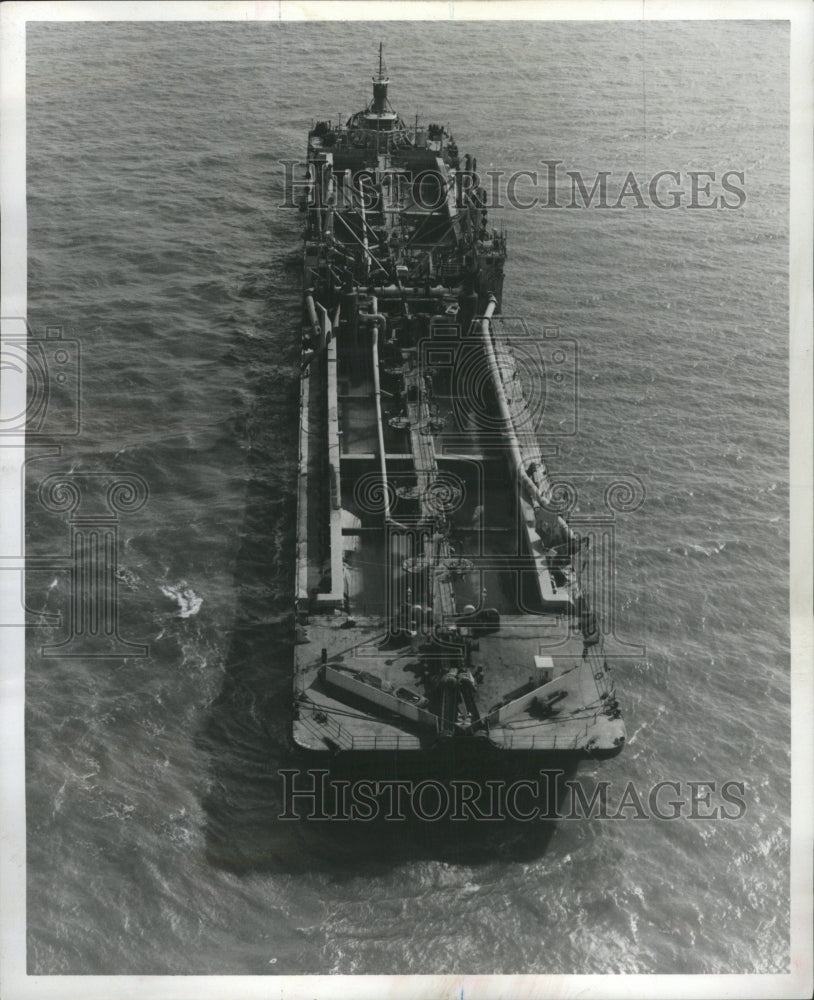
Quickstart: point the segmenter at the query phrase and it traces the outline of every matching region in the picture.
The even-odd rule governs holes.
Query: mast
[[[377,76],[373,77],[373,101],[370,109],[373,114],[380,115],[386,113],[387,103],[387,92],[389,80],[386,74],[386,68],[383,62],[383,47],[380,41],[379,52],[379,63]]]

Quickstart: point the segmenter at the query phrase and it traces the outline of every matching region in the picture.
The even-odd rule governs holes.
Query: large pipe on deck
[[[371,254],[368,240],[367,231],[366,210],[363,198],[360,203],[360,216],[362,224],[362,240],[364,252],[363,264],[364,268],[364,275],[366,279],[369,275]]]
[[[370,313],[360,313],[358,317],[359,322],[363,323],[370,322],[374,323],[374,333],[378,332],[378,325],[381,323],[383,327],[383,334],[387,333],[389,323],[387,315],[377,312],[372,312]]]
[[[490,320],[498,303],[494,295],[490,295],[488,304],[481,320],[481,337],[493,380],[499,409],[505,425],[505,431],[508,441],[513,464],[519,480],[526,486],[532,500],[542,504],[542,498],[539,490],[524,468],[523,460],[504,389],[499,367],[492,342],[490,330]]]
[[[314,347],[316,350],[320,346],[322,338],[322,329],[318,320],[316,311],[316,307],[313,295],[313,288],[309,288],[306,293],[305,302],[312,328],[314,339]]]
[[[460,296],[458,301],[459,309],[459,319],[461,332],[464,337],[469,336],[472,331],[472,326],[473,322],[478,312],[478,296],[477,292],[474,291]]]
[[[327,344],[330,337],[331,329],[331,322],[326,308],[320,303],[316,303],[316,309],[321,320],[320,325],[320,329],[319,350],[323,349]]]
[[[371,314],[360,314],[359,319],[368,319],[373,322],[372,341],[373,376],[377,431],[385,521],[390,520],[390,507],[388,495],[388,487],[386,463],[386,455],[383,430],[383,422],[381,404],[381,392],[379,370],[378,337],[380,314],[375,312]],[[372,301],[374,310],[378,307],[374,297]]]

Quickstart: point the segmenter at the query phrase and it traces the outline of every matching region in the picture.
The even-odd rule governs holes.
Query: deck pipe
[[[520,482],[525,486],[533,503],[535,497],[538,504],[545,505],[545,500],[539,489],[525,470],[519,445],[504,390],[501,376],[490,333],[490,319],[496,304],[496,298],[490,294],[490,300],[481,323],[481,336],[495,387],[499,408],[506,427],[506,432],[514,465]],[[580,570],[572,561],[582,593],[578,612],[580,619],[586,623],[582,633],[587,633],[590,628],[590,598],[587,590],[583,590]],[[573,539],[573,532],[568,528],[569,537]]]
[[[490,294],[487,306],[481,321],[481,336],[494,385],[499,409],[505,425],[505,431],[508,441],[513,464],[519,480],[526,487],[532,500],[542,504],[543,499],[538,488],[525,470],[521,451],[506,398],[501,376],[490,333],[490,321],[497,304],[496,296]]]
[[[366,278],[369,276],[370,268],[370,262],[371,254],[368,240],[367,231],[366,210],[363,198],[360,203],[360,216],[362,224],[362,230],[364,254],[364,274]]]
[[[359,315],[360,320],[372,322],[372,350],[374,391],[380,464],[385,521],[390,521],[390,507],[389,503],[385,445],[384,441],[379,368],[378,340],[379,322],[384,320],[386,330],[386,318],[376,311],[378,307],[376,299],[372,296],[371,301],[373,312]]]
[[[320,165],[318,171],[318,181],[320,189],[320,205],[325,206],[324,212],[319,214],[319,232],[325,235],[332,233],[333,227],[333,215],[335,202],[332,164],[333,160],[331,153],[324,154],[324,158],[318,161]]]
[[[315,301],[313,295],[314,288],[309,288],[306,292],[305,303],[312,329],[314,338],[314,349],[318,350],[321,345],[322,339],[322,331],[317,317]]]
[[[331,327],[331,322],[328,316],[327,310],[321,303],[316,303],[316,309],[321,319],[319,326],[320,330],[319,349],[321,350],[325,348],[329,339]]]
[[[358,320],[361,323],[367,323],[372,322],[374,325],[374,333],[378,331],[378,325],[382,323],[383,329],[383,333],[387,334],[389,323],[387,315],[376,311],[377,307],[375,303],[375,298],[372,298],[371,303],[374,311],[367,313],[359,313]]]
[[[469,336],[473,321],[477,315],[478,311],[478,296],[477,292],[473,291],[468,294],[461,295],[458,302],[459,306],[459,320],[462,337]]]

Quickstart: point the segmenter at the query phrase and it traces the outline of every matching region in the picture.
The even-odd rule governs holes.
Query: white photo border
[[[24,716],[24,628],[4,628],[0,637],[0,813],[0,994],[7,1000],[48,997],[94,1000],[101,998],[263,998],[273,995],[289,1000],[311,1000],[316,997],[383,998],[495,998],[573,996],[586,998],[723,997],[809,997],[812,989],[812,847],[814,843],[812,749],[814,630],[813,618],[812,437],[812,219],[814,106],[811,68],[814,63],[814,6],[807,0],[689,0],[679,3],[651,0],[529,0],[525,2],[322,2],[192,2],[7,2],[0,7],[0,209],[2,220],[0,317],[27,316],[25,37],[27,21],[467,20],[769,20],[790,22],[790,447],[790,578],[792,802],[791,807],[791,975],[735,975],[291,976],[31,976],[26,973],[26,882]],[[19,528],[22,520],[21,471],[25,438],[5,437],[0,445],[0,554],[23,558]],[[0,416],[25,409],[25,390],[0,363]],[[0,573],[0,621],[22,616],[19,599],[19,573]]]

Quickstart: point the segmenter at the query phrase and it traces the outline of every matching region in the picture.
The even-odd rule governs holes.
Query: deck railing
[[[351,734],[328,715],[325,722],[319,722],[310,715],[302,715],[300,721],[311,734],[321,740],[330,739],[340,750],[358,750],[362,751],[420,749],[421,743],[415,736],[404,734],[375,734],[367,735]],[[586,745],[588,725],[584,731],[569,737],[561,735],[536,735],[503,734],[493,742],[500,749],[517,750],[576,750]]]
[[[544,736],[538,734],[533,736],[511,735],[502,737],[499,745],[503,748],[508,749],[563,750],[575,750],[579,748],[581,737],[577,735],[567,738],[561,735]]]
[[[326,713],[324,721],[319,721],[314,717],[314,713],[301,715],[299,720],[311,734],[322,740],[327,736],[341,747],[345,748],[349,746],[352,739],[332,717]]]
[[[361,735],[351,733],[326,712],[324,721],[319,721],[314,717],[314,713],[302,714],[299,720],[311,734],[321,740],[329,739],[343,750],[384,750],[417,749],[420,744],[416,737],[405,734],[383,734]]]
[[[381,750],[416,749],[421,745],[416,737],[386,734],[376,734],[369,736],[361,736],[355,735],[350,737],[350,748],[357,750]]]

